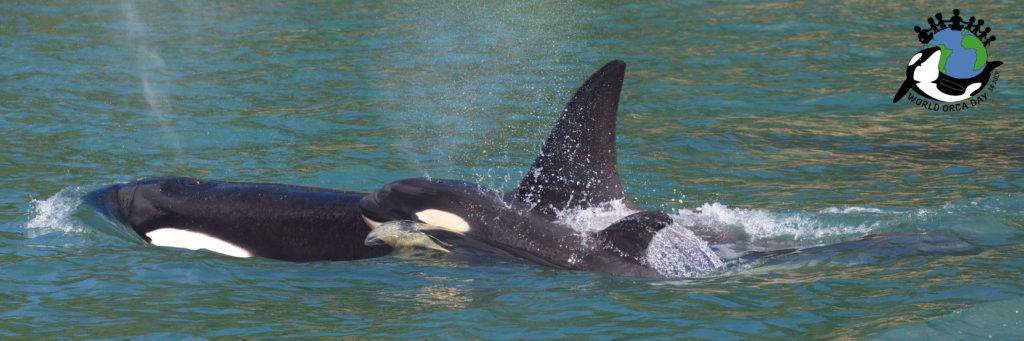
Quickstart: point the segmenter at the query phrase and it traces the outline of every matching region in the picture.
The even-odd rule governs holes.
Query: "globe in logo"
[[[947,28],[935,34],[933,40],[929,42],[928,47],[940,47],[939,71],[949,76],[960,79],[967,79],[978,75],[983,72],[987,59],[987,51],[981,40],[972,33],[966,30],[955,31]]]
[[[911,88],[921,97],[910,96],[908,99],[918,105],[936,110],[950,111],[961,110],[973,106],[987,98],[987,93],[978,98],[972,98],[984,90],[992,77],[992,71],[1003,63],[999,61],[989,62],[987,46],[996,39],[989,26],[982,29],[984,22],[973,17],[965,21],[960,15],[960,11],[955,9],[951,18],[943,20],[942,13],[937,13],[934,18],[928,18],[929,28],[914,27],[920,41],[926,47],[913,55],[907,65],[906,78],[894,97],[893,102],[899,102]],[[969,105],[941,106],[928,100],[948,103],[961,102],[970,100]]]

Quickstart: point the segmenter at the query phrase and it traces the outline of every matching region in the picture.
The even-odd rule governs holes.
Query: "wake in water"
[[[827,264],[847,266],[873,260],[898,258],[909,255],[971,252],[987,236],[999,235],[993,228],[976,231],[991,222],[962,225],[951,228],[949,223],[963,220],[965,216],[999,214],[1020,215],[1021,197],[975,199],[950,203],[938,208],[899,209],[864,207],[833,207],[817,211],[773,211],[727,207],[719,203],[706,203],[692,210],[680,209],[670,214],[675,223],[657,234],[647,251],[647,260],[658,272],[667,277],[700,277],[725,275],[749,271],[775,271],[804,266]],[[559,211],[559,221],[572,227],[582,234],[589,234],[635,212],[620,202],[611,202],[588,209]],[[744,240],[716,243],[700,238],[692,229],[713,229],[722,234],[733,233],[746,236]]]
[[[764,252],[785,249],[803,249],[858,238],[871,233],[882,232],[887,225],[884,220],[858,218],[859,213],[868,212],[879,215],[886,215],[881,209],[851,208],[831,208],[817,213],[799,212],[776,212],[728,207],[719,203],[707,203],[693,210],[678,210],[671,215],[674,223],[657,234],[647,251],[647,260],[658,272],[667,277],[696,277],[710,275],[721,269],[729,262],[741,262],[739,258],[754,252]],[[558,211],[559,221],[573,228],[582,234],[590,234],[606,227],[618,220],[636,212],[619,200],[585,209]],[[700,234],[729,236],[719,241],[701,239],[694,231],[699,230]]]

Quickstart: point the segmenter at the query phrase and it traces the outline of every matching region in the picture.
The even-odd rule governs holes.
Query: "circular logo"
[[[967,109],[987,100],[988,96],[983,91],[987,89],[992,90],[999,74],[993,72],[996,67],[1002,65],[1002,61],[989,61],[988,45],[996,40],[996,36],[991,34],[991,27],[984,27],[985,22],[974,17],[964,20],[958,9],[954,9],[952,18],[944,19],[941,13],[927,19],[928,28],[913,27],[924,48],[911,57],[906,70],[906,79],[901,85],[893,99],[894,104],[906,96],[910,102],[929,109],[939,111],[957,111]],[[917,95],[907,93],[912,88]]]

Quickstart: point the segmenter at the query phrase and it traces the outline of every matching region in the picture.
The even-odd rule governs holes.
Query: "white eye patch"
[[[201,233],[173,228],[160,228],[145,234],[153,245],[171,247],[183,248],[193,250],[204,249],[231,256],[245,258],[252,257],[251,253],[244,249],[238,246],[217,238]]]
[[[907,66],[912,65],[916,62],[922,57],[923,53],[918,53],[913,56]]]
[[[470,231],[470,227],[468,223],[458,215],[445,211],[433,209],[428,209],[423,211],[417,212],[414,216],[419,220],[428,225],[432,225],[432,227],[440,227],[447,231],[459,233],[463,234]]]

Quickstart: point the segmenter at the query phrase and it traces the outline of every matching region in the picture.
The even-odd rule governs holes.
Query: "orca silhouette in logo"
[[[931,47],[922,50],[913,56],[908,64],[905,80],[897,91],[893,99],[893,103],[899,102],[911,88],[919,94],[933,100],[945,102],[956,102],[968,99],[976,95],[985,88],[991,76],[991,72],[997,67],[1003,65],[1001,61],[987,62],[983,71],[974,77],[963,79],[955,78],[940,72],[939,65],[941,58],[941,47]]]

